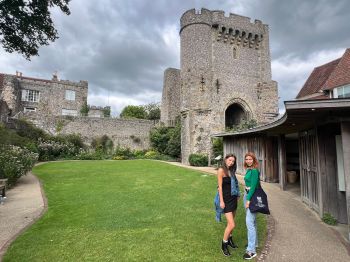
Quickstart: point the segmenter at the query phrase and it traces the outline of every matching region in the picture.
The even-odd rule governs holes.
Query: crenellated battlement
[[[217,29],[216,40],[219,41],[223,41],[224,43],[235,44],[236,46],[240,46],[240,45],[244,47],[247,46],[251,48],[259,49],[264,37],[263,34],[254,33],[243,30],[230,28],[226,28],[225,26],[221,25],[216,25],[212,27],[216,29]]]
[[[226,17],[224,11],[218,10],[211,11],[207,9],[203,8],[199,11],[195,9],[191,9],[185,12],[180,19],[180,23],[181,27],[180,32],[186,27],[190,25],[197,24],[204,24],[219,30],[219,38],[222,35],[227,35],[227,40],[231,34],[231,43],[241,37],[241,41],[247,45],[256,47],[258,42],[262,40],[263,34],[268,30],[268,26],[264,24],[259,20],[255,19],[252,23],[251,18],[231,13]],[[240,40],[236,43],[240,44]]]
[[[180,33],[186,27],[193,24],[205,24],[209,26],[213,25],[212,24],[212,13],[210,10],[203,8],[202,8],[200,12],[195,9],[191,9],[185,12],[180,19],[180,27],[181,25]]]

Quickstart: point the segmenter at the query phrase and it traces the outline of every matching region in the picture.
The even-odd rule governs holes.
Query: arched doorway
[[[238,125],[242,122],[247,120],[247,114],[240,104],[235,103],[233,104],[232,104],[226,109],[225,114],[225,128],[231,128]]]

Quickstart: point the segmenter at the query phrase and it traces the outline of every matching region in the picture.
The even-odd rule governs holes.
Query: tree
[[[147,119],[152,120],[159,120],[160,118],[160,104],[158,103],[149,103],[151,104],[144,105],[145,110],[147,114]]]
[[[143,106],[139,106],[129,105],[125,107],[120,114],[120,117],[123,118],[131,118],[146,119],[147,114]]]
[[[88,112],[90,111],[90,107],[87,103],[86,101],[85,101],[80,110],[81,117],[82,116],[88,116]]]
[[[40,46],[49,45],[49,42],[53,42],[59,37],[52,20],[50,9],[56,6],[60,8],[63,13],[69,16],[70,12],[68,6],[69,0],[15,0],[2,0],[0,3],[0,41],[5,51],[10,53],[15,52],[21,53],[26,59],[30,60],[30,57],[38,55],[38,50]]]
[[[111,107],[109,106],[107,106],[103,108],[103,111],[104,117],[110,117],[111,115]]]
[[[169,128],[169,134],[170,136],[167,147],[165,151],[166,154],[171,156],[173,157],[180,158],[181,156],[181,124],[179,121],[174,128]]]
[[[168,127],[161,126],[159,127],[153,128],[150,133],[150,138],[151,146],[155,149],[160,153],[162,154],[166,154],[166,152],[171,135]]]

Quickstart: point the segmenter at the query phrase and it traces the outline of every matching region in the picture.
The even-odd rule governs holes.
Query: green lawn
[[[245,214],[240,200],[236,222],[237,226],[233,236],[240,248],[232,253],[231,258],[223,257],[220,247],[225,223],[216,223],[213,202],[217,182],[214,176],[156,161],[144,160],[133,160],[131,161],[83,161],[53,162],[35,167],[33,171],[43,183],[48,202],[48,211],[41,219],[15,241],[7,251],[4,261],[148,261],[214,261],[241,260],[246,242]],[[266,233],[266,222],[264,216],[259,216],[258,222],[260,240]]]

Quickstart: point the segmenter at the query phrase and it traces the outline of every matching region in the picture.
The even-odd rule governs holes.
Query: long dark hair
[[[235,155],[233,154],[227,154],[224,159],[222,165],[222,167],[226,176],[230,176],[231,178],[231,172],[234,175],[236,173],[237,165],[237,159]],[[234,157],[235,160],[234,165],[229,168],[226,165],[226,160],[231,157]]]

